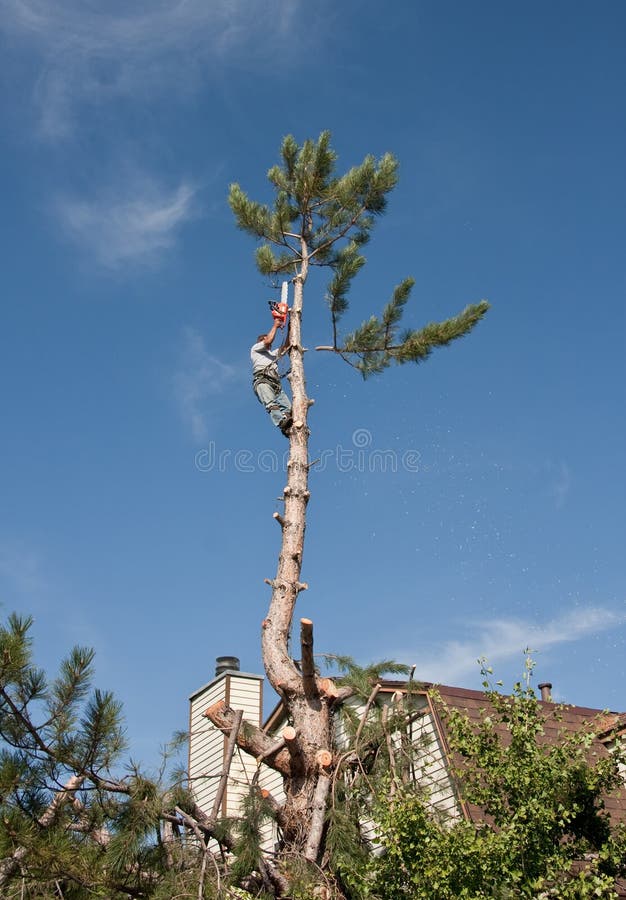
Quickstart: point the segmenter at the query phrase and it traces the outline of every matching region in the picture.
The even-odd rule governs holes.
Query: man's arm
[[[277,331],[279,326],[278,321],[275,320],[271,330],[267,333],[263,341],[265,346],[268,351],[271,347]]]

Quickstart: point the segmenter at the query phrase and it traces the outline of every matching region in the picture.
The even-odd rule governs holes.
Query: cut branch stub
[[[315,671],[313,651],[313,624],[311,620],[307,618],[303,618],[300,622],[301,628],[301,663],[302,679],[305,696],[309,698],[319,695],[315,676]]]
[[[262,797],[271,807],[280,824],[280,818],[282,810],[282,806],[270,792],[266,789],[260,789],[260,793]]]
[[[316,761],[321,768],[326,769],[332,765],[333,757],[332,753],[328,750],[322,749],[324,750],[319,750],[316,754]]]
[[[331,701],[336,701],[339,695],[339,691],[334,681],[330,678],[327,677],[317,678],[317,686],[320,694],[325,698]]]

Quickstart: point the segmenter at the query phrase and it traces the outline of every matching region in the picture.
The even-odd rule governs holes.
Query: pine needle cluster
[[[400,331],[400,322],[414,282],[414,278],[406,278],[393,290],[391,298],[379,316],[373,315],[360,326],[340,339],[337,326],[349,307],[348,296],[353,280],[367,261],[362,250],[369,240],[377,218],[386,211],[389,193],[397,186],[398,162],[392,154],[386,152],[379,160],[370,155],[340,177],[335,174],[337,156],[330,144],[330,133],[324,130],[316,141],[307,140],[300,147],[291,135],[284,138],[281,149],[281,163],[272,167],[267,174],[275,193],[273,206],[250,200],[238,183],[230,185],[229,202],[238,226],[261,242],[256,252],[257,269],[266,276],[301,277],[311,266],[323,266],[332,270],[326,293],[326,301],[331,315],[332,345],[321,349],[332,350],[360,371],[364,377],[382,372],[392,363],[421,362],[436,348],[444,346],[468,333],[482,318],[490,307],[486,300],[469,305],[459,314],[441,322],[431,323],[420,329]]]

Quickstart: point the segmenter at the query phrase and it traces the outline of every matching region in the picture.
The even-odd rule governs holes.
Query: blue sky
[[[624,398],[626,183],[626,8],[622,2],[396,2],[390,12],[379,1],[179,0],[128,3],[66,0],[0,0],[2,322],[0,332],[3,437],[0,476],[0,598],[4,609],[34,614],[37,658],[50,671],[74,642],[96,647],[97,685],[113,690],[124,703],[132,755],[152,765],[158,746],[187,721],[187,696],[212,677],[216,655],[236,654],[246,671],[260,671],[259,630],[270,595],[262,580],[274,573],[280,533],[271,518],[284,482],[281,456],[287,444],[250,393],[248,347],[268,322],[269,286],[253,267],[253,241],[236,229],[225,199],[229,183],[238,180],[255,200],[271,200],[266,174],[286,133],[301,141],[330,128],[341,169],[390,150],[400,160],[400,182],[368,248],[368,264],[354,283],[347,330],[380,309],[402,277],[417,279],[405,324],[417,327],[486,297],[493,309],[473,334],[417,368],[405,366],[368,381],[325,353],[307,355],[313,455],[324,460],[313,473],[303,577],[310,585],[296,611],[315,622],[316,650],[349,654],[362,662],[389,657],[416,664],[421,679],[478,687],[477,657],[485,654],[507,686],[522,672],[524,647],[536,649],[538,680],[552,680],[559,700],[624,711],[626,599],[623,553],[626,497]],[[306,285],[304,329],[307,347],[329,342],[323,280],[315,274]]]

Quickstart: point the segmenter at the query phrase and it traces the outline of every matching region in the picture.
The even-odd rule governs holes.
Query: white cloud
[[[164,90],[170,95],[177,90],[187,91],[202,83],[210,72],[234,61],[243,61],[248,66],[259,60],[275,64],[279,51],[283,60],[287,54],[295,52],[289,37],[302,4],[297,0],[263,0],[261,16],[258,0],[146,0],[131,5],[110,0],[98,9],[78,0],[0,0],[0,30],[10,36],[9,48],[26,46],[34,56],[39,71],[33,97],[39,112],[41,134],[50,139],[58,139],[73,134],[77,108],[82,105],[98,106],[108,100],[122,96],[136,99],[153,98],[155,91]]]
[[[239,368],[223,362],[208,352],[204,339],[195,329],[188,327],[183,333],[184,345],[180,368],[174,377],[174,392],[182,420],[189,429],[195,440],[204,441],[208,438],[211,418],[211,403],[228,388],[232,387],[241,376]]]
[[[174,246],[178,229],[194,215],[193,201],[196,190],[184,182],[174,190],[165,188],[141,178],[101,193],[92,199],[58,198],[54,206],[56,217],[66,236],[93,254],[99,263],[109,268],[115,268],[129,262],[151,263],[156,261],[158,252]]]
[[[432,647],[423,655],[418,653],[416,660],[416,675],[425,680],[449,684],[458,683],[468,676],[477,673],[477,658],[485,657],[490,665],[517,657],[527,648],[538,652],[560,644],[574,642],[598,633],[626,624],[626,614],[599,607],[580,608],[545,623],[523,621],[519,619],[502,619],[481,623],[468,623],[467,628],[473,630],[475,634],[462,641],[447,641],[434,652]],[[407,654],[398,654],[399,658],[406,658]]]

